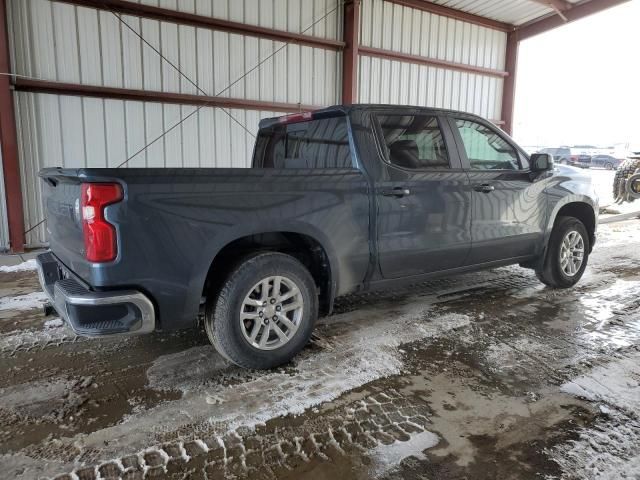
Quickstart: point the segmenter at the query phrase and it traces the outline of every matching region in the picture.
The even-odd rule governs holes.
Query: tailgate
[[[74,269],[73,265],[79,262],[85,263],[84,254],[84,243],[80,207],[81,184],[82,180],[77,176],[78,170],[62,169],[42,169],[39,175],[43,181],[43,200],[47,222],[47,232],[51,250],[67,267]]]

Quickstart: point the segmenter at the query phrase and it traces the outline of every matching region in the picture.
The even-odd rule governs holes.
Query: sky
[[[632,0],[628,2],[522,42],[519,49],[514,126],[514,138],[522,145],[549,146],[584,144],[607,146],[619,143],[632,143],[631,148],[640,149],[640,0]]]

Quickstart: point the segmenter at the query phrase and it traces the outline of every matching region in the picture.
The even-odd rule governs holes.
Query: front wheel
[[[544,261],[542,267],[536,270],[536,274],[540,281],[553,288],[569,288],[576,284],[582,276],[587,266],[590,248],[590,239],[586,228],[581,221],[573,217],[559,217],[551,233]]]
[[[240,262],[227,278],[217,296],[209,301],[206,309],[205,328],[210,341],[221,355],[241,367],[257,369],[269,369],[290,361],[307,343],[311,335],[318,313],[318,299],[314,281],[308,270],[296,259],[289,255],[273,252],[265,252],[248,257]]]

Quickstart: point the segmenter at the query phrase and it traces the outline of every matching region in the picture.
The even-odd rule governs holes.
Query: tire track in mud
[[[433,434],[428,433],[430,411],[426,403],[419,403],[402,395],[396,390],[391,389],[374,393],[335,409],[330,414],[309,419],[295,427],[295,420],[282,419],[272,428],[258,428],[255,433],[244,436],[236,429],[223,436],[204,437],[188,441],[170,442],[91,467],[79,468],[70,473],[57,476],[55,480],[95,480],[103,478],[114,478],[130,480],[148,478],[182,478],[186,471],[193,478],[277,478],[279,473],[296,470],[306,463],[341,461],[354,454],[366,456],[375,449],[384,451],[384,447],[411,440],[425,433],[429,434],[427,442],[418,445],[415,454],[419,454],[424,447],[432,446]]]

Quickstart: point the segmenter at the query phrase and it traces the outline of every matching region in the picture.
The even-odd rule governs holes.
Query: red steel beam
[[[9,232],[10,252],[19,253],[24,251],[25,239],[24,217],[17,138],[16,121],[9,75],[0,75],[0,141],[2,152],[2,159]],[[10,58],[7,25],[6,0],[0,0],[0,72],[6,73],[10,72]]]
[[[417,9],[442,16],[455,19],[500,31],[507,32],[514,30],[513,25],[466,12],[427,1],[423,0],[387,0],[389,2]]]
[[[272,102],[200,95],[176,93],[86,85],[26,79],[17,77],[14,83],[15,89],[19,91],[102,98],[165,103],[172,104],[189,105],[267,111],[283,112],[292,113],[317,109],[323,107],[310,105]]]
[[[515,87],[517,68],[519,43],[517,33],[511,32],[507,34],[506,55],[506,61],[505,63],[506,69],[509,74],[504,81],[503,88],[501,112],[501,117],[503,122],[503,128],[509,135],[513,135],[513,121],[515,97]]]
[[[562,12],[566,18],[566,22],[554,13],[539,19],[531,21],[516,28],[519,41],[523,40],[548,31],[563,25],[602,11],[609,8],[625,3],[630,0],[591,0],[583,3],[577,4]]]
[[[333,50],[341,50],[344,46],[344,42],[340,41],[273,29],[226,20],[162,8],[124,0],[54,0],[60,2],[114,12],[120,14],[124,14],[173,23],[251,36],[283,42]]]
[[[344,10],[343,21],[344,19],[343,37],[345,41],[345,46],[342,57],[342,104],[349,104],[357,103],[358,95],[357,87],[358,83],[357,69],[358,67],[358,57],[360,49],[359,42],[359,24],[360,0],[351,0],[344,3]]]
[[[470,73],[496,77],[501,78],[506,77],[510,74],[505,71],[464,64],[410,54],[376,48],[360,46],[359,49],[361,55],[370,56],[387,59],[442,68]]]

